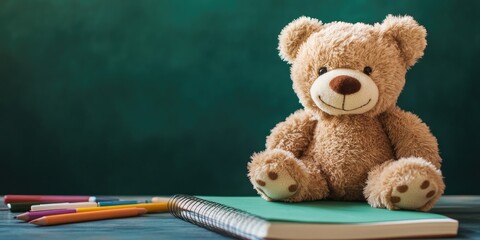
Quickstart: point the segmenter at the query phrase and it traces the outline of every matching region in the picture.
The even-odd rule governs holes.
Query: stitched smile
[[[331,105],[327,103],[321,99],[321,96],[318,96],[319,100],[326,105],[330,107],[338,110],[347,111],[347,112],[349,111],[353,111],[361,108],[369,104],[371,100],[370,98],[365,104],[364,104],[358,107],[351,109],[347,110],[344,108],[345,100],[346,96],[344,94],[344,98],[342,104],[342,108],[339,108]]]

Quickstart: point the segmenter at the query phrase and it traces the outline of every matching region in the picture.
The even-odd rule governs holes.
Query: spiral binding
[[[168,209],[174,216],[181,219],[197,225],[222,234],[244,239],[260,239],[266,235],[266,231],[269,225],[267,221],[258,217],[243,211],[217,203],[201,199],[193,196],[185,195],[175,195],[168,201]]]

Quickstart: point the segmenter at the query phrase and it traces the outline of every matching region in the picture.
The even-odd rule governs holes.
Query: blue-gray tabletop
[[[117,219],[43,227],[37,226],[19,221],[14,219],[15,214],[8,211],[0,211],[0,239],[115,239],[226,239],[227,237],[220,235],[197,226],[178,219],[167,213],[147,214],[141,217]],[[480,239],[480,196],[444,196],[431,211],[456,219],[460,222],[459,233],[457,237],[449,239]],[[149,199],[149,197],[142,196],[137,197],[129,196],[121,199]],[[5,208],[2,198],[0,207]]]

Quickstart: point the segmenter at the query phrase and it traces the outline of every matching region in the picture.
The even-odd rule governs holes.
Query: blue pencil
[[[121,205],[134,204],[147,203],[151,202],[148,200],[124,200],[120,201],[114,201],[98,202],[98,206],[100,207],[105,206],[112,206]]]

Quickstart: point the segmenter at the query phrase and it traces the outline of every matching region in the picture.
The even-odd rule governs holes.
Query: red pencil
[[[44,195],[4,195],[4,203],[6,204],[10,203],[31,202],[90,202],[111,201],[118,201],[118,198],[105,197],[85,196],[64,196]]]

